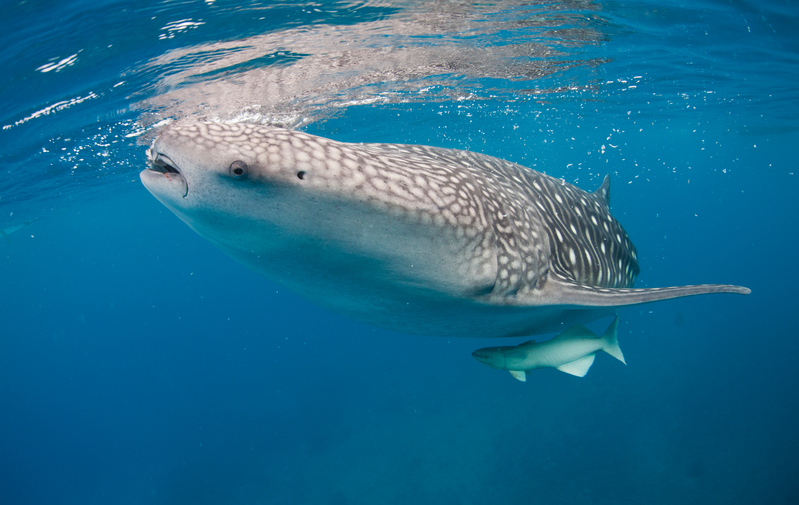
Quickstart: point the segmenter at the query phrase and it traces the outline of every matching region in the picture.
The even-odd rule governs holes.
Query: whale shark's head
[[[309,212],[317,211],[310,202],[321,197],[320,191],[308,191],[308,185],[313,186],[315,173],[327,166],[319,160],[311,158],[316,151],[308,145],[302,150],[298,143],[311,138],[300,133],[241,125],[193,123],[172,125],[161,132],[147,152],[149,167],[140,174],[143,184],[154,196],[199,233],[215,243],[229,243],[231,236],[254,238],[252,234],[230,233],[253,225],[255,220],[261,226],[271,223],[285,231],[301,231],[303,220],[310,219]]]

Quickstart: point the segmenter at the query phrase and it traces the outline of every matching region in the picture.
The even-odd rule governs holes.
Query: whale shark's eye
[[[241,160],[237,160],[230,165],[229,172],[232,177],[238,180],[243,179],[247,177],[248,169],[247,164]]]

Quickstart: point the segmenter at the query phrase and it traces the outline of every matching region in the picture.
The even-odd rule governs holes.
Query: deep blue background
[[[137,181],[145,147],[124,140],[108,157],[119,169],[98,171],[97,184],[51,165],[45,193],[21,199],[25,165],[42,161],[11,142],[35,130],[31,144],[68,148],[96,141],[86,125],[61,113],[4,131],[3,222],[42,218],[0,242],[0,504],[31,504],[534,503],[796,503],[799,466],[796,312],[797,296],[797,103],[786,78],[796,75],[797,8],[790,3],[756,5],[708,2],[692,9],[673,3],[626,9],[603,3],[603,15],[617,25],[606,43],[590,50],[610,59],[591,74],[601,91],[506,103],[490,101],[350,107],[337,116],[306,126],[307,131],[341,140],[420,143],[476,150],[522,163],[592,190],[611,172],[612,209],[638,247],[642,270],[637,287],[724,281],[751,287],[752,295],[700,297],[621,309],[619,340],[629,366],[602,355],[584,379],[547,369],[533,372],[523,384],[470,358],[470,351],[497,341],[396,335],[331,314],[256,276],[214,249],[150,196]],[[26,64],[23,57],[3,86],[5,123],[19,118],[50,99],[16,85],[52,54]],[[76,16],[97,28],[156,34],[163,22],[137,28],[111,23],[120,3],[111,3],[106,17]],[[107,61],[141,60],[165,49],[119,36],[131,45]],[[101,130],[129,117],[106,95],[90,111],[111,107]],[[57,78],[81,91],[99,82],[78,69]],[[222,24],[186,34],[201,40],[231,36]],[[19,18],[56,26],[56,15],[24,11]],[[177,14],[173,3],[139,5],[142,24],[154,8]],[[74,120],[76,138],[57,137],[59,126]],[[181,6],[183,10],[208,8],[198,2]],[[315,22],[286,15],[294,24]],[[609,319],[590,325],[602,332]]]

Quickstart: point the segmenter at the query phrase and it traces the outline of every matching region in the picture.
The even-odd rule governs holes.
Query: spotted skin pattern
[[[172,124],[162,131],[147,154],[155,169],[142,171],[142,180],[151,192],[198,232],[256,270],[314,300],[369,323],[413,333],[450,334],[457,330],[444,330],[446,316],[474,309],[476,313],[488,306],[551,307],[544,311],[511,314],[514,319],[539,318],[541,323],[509,323],[492,337],[557,330],[561,324],[586,321],[608,312],[588,317],[589,309],[635,304],[689,295],[720,292],[749,293],[747,288],[724,285],[703,285],[648,289],[631,289],[639,270],[636,249],[609,209],[609,178],[593,193],[520,165],[475,152],[414,145],[342,143],[301,132],[255,125],[193,122]],[[290,237],[281,252],[254,251],[268,233],[249,229],[240,235],[259,235],[244,246],[235,245],[240,238],[213,223],[225,216],[250,215],[252,208],[271,205],[276,208],[253,219],[277,237]],[[349,301],[336,301],[324,292],[325,272],[339,271],[337,260],[345,261],[351,255],[383,265],[364,273],[351,268],[329,283],[341,282],[336,297],[343,299],[375,281]],[[247,164],[247,181],[240,181],[227,172],[234,162]],[[165,178],[183,180],[183,198],[170,194]],[[419,323],[412,322],[414,314],[384,315],[375,313],[415,306]],[[304,278],[282,276],[274,262],[304,272]],[[475,315],[476,327],[491,328],[490,316]],[[293,251],[304,258],[291,263],[282,256]],[[310,246],[334,252],[323,256],[307,250]],[[313,274],[307,258],[322,262]],[[311,221],[304,211],[315,208]],[[293,219],[289,207],[302,216]],[[164,164],[174,168],[164,174]],[[584,318],[575,309],[586,309]]]

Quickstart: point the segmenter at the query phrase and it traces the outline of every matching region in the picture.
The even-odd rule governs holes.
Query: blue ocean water
[[[0,504],[102,504],[651,503],[797,503],[799,386],[795,319],[798,233],[796,147],[799,141],[799,6],[789,1],[529,2],[319,1],[315,2],[149,1],[30,1],[0,3],[0,94],[0,279]],[[749,286],[752,295],[696,297],[621,309],[620,343],[629,366],[602,355],[583,379],[549,369],[533,371],[525,384],[475,361],[469,353],[497,341],[400,335],[361,324],[316,307],[240,266],[185,226],[142,187],[137,173],[145,167],[144,149],[161,124],[185,117],[280,124],[343,141],[415,143],[474,150],[514,161],[592,190],[610,173],[612,210],[637,246],[642,270],[636,287],[716,282]],[[609,319],[589,325],[601,332]]]

